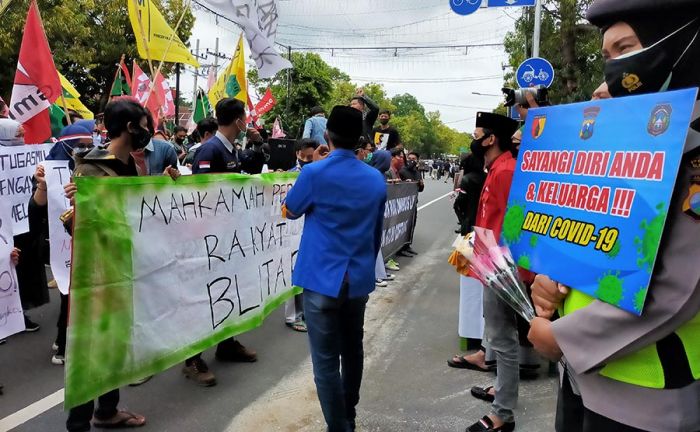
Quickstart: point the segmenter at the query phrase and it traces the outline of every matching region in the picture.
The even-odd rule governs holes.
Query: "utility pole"
[[[536,0],[535,12],[534,23],[533,51],[533,57],[540,57],[540,44],[541,30],[542,8],[542,0]]]
[[[290,68],[288,69],[287,70],[287,97],[286,112],[288,118],[289,116],[290,111],[291,105],[290,107],[291,93],[291,68]],[[292,58],[292,48],[293,47],[289,46],[287,47],[288,59],[291,64]]]
[[[176,66],[176,81],[175,104],[175,125],[178,126],[180,125],[179,113],[180,95],[180,63],[176,63],[175,68]]]

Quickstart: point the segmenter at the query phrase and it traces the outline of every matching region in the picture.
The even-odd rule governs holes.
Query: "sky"
[[[313,48],[326,62],[348,74],[358,86],[368,82],[382,83],[389,97],[397,94],[411,93],[430,111],[440,111],[443,122],[458,130],[469,132],[473,130],[476,111],[492,111],[502,100],[500,93],[507,56],[502,46],[504,35],[513,29],[515,20],[522,12],[523,8],[483,8],[468,17],[457,15],[450,9],[449,0],[278,0],[279,18],[277,41],[300,52]],[[219,37],[219,51],[231,57],[241,31],[234,24],[220,19],[195,5],[196,21],[190,41],[193,49],[199,39],[200,53],[213,52]],[[194,88],[194,72],[189,68],[180,81],[183,96],[190,99]],[[344,48],[373,47],[412,47],[437,46],[442,48],[361,50]],[[443,48],[452,45],[476,45],[497,44],[489,47]],[[213,64],[214,56],[199,60],[204,65]],[[199,78],[199,87],[206,86],[206,78]],[[227,61],[219,59],[219,66]]]

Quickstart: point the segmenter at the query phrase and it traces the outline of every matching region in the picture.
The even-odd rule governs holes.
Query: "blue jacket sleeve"
[[[386,184],[382,181],[380,190],[382,194],[381,203],[377,217],[374,236],[375,255],[378,255],[381,249],[382,241],[385,208],[387,196],[386,188]]]
[[[312,119],[307,119],[305,123],[303,134],[302,138],[307,139],[305,138],[310,138],[312,133],[313,125]]]
[[[178,160],[177,155],[173,147],[169,146],[168,146],[164,160],[165,160],[165,167],[170,166],[174,168],[177,168],[178,164]]]
[[[301,172],[295,184],[288,192],[285,202],[288,213],[288,218],[293,219],[297,219],[312,209],[313,201],[313,184],[311,170],[307,169],[301,170]]]

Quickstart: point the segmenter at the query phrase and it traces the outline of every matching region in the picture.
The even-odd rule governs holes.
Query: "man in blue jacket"
[[[306,217],[293,279],[293,284],[304,288],[304,308],[310,343],[316,388],[329,432],[347,432],[355,430],[355,420],[363,369],[363,332],[365,307],[370,294],[375,288],[374,262],[380,249],[386,193],[386,185],[383,177],[378,171],[357,159],[355,153],[363,128],[362,112],[350,107],[336,105],[328,120],[327,129],[331,153],[323,160],[306,166],[287,195],[285,211],[288,218]]]
[[[325,134],[327,124],[327,120],[325,117],[325,112],[323,108],[319,106],[317,106],[311,109],[311,117],[306,120],[302,138],[310,138],[322,145],[326,145]]]

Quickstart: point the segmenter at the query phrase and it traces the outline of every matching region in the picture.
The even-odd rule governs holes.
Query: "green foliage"
[[[555,104],[589,100],[593,92],[603,81],[603,59],[600,52],[602,40],[599,30],[586,22],[584,14],[593,0],[543,0],[544,11],[542,21],[540,56],[549,60],[555,68],[555,80],[550,90],[550,98]],[[516,21],[514,32],[509,32],[503,44],[509,56],[509,62],[514,71],[532,52],[532,38],[534,26],[534,19],[532,13],[528,13]],[[506,76],[506,85],[516,86],[513,71]]]
[[[98,112],[106,101],[121,55],[125,54],[129,63],[137,55],[134,35],[128,16],[126,1],[101,0],[75,0],[71,1],[37,0],[51,50],[57,67],[82,95],[81,99],[92,110]],[[14,0],[2,16],[3,25],[0,29],[0,69],[6,73],[0,83],[0,93],[9,100],[27,12],[30,0]],[[178,36],[186,43],[189,39],[195,19],[186,0],[153,0],[173,28],[187,7],[183,20],[178,29]],[[166,75],[171,69],[163,67]]]

